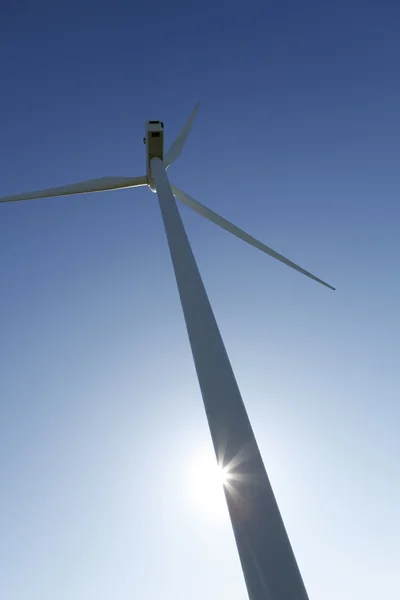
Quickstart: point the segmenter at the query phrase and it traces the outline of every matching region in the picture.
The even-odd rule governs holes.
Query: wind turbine
[[[335,288],[254,238],[170,183],[166,171],[181,153],[198,110],[198,104],[168,151],[164,154],[164,124],[159,121],[147,121],[146,126],[146,175],[139,177],[105,177],[69,185],[0,198],[0,202],[10,202],[130,188],[147,185],[158,197],[193,357],[218,464],[225,474],[224,491],[247,589],[250,600],[308,600],[308,596],[258,448],[234,374],[174,197],[198,213],[244,241],[308,277],[331,289]]]

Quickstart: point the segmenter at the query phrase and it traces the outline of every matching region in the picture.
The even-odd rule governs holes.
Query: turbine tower
[[[106,177],[65,186],[0,198],[0,203],[113,190],[147,185],[158,197],[195,366],[218,464],[227,476],[224,491],[237,547],[250,600],[308,600],[308,596],[243,402],[225,347],[175,201],[175,197],[198,213],[244,241],[328,288],[335,289],[330,285],[270,248],[197,201],[170,183],[166,172],[168,168],[180,155],[198,110],[198,104],[183,129],[166,153],[164,153],[164,124],[159,121],[147,121],[146,126],[146,175],[141,177]]]

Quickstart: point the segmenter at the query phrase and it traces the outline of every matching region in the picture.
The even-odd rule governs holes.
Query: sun
[[[209,451],[204,451],[197,456],[190,466],[188,477],[188,485],[191,498],[194,507],[196,511],[208,516],[215,517],[223,516],[227,509],[224,494],[224,487],[228,483],[229,475],[226,469],[218,465],[212,449]]]
[[[217,465],[218,473],[220,482],[224,487],[229,481],[229,473],[226,467],[223,467],[219,465]]]

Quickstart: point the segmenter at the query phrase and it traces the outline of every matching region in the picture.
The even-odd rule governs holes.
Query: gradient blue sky
[[[199,99],[202,107],[182,158],[168,173],[176,185],[337,287],[334,293],[279,264],[182,207],[182,215],[222,331],[311,600],[399,600],[400,502],[399,370],[400,344],[399,223],[400,81],[398,76],[400,9],[395,1],[297,1],[229,3],[78,1],[63,4],[22,0],[3,7],[0,28],[1,196],[106,175],[141,175],[144,171],[144,120],[163,119],[169,144]],[[106,194],[0,205],[0,597],[10,600],[246,599],[246,594],[229,520],[220,491],[196,486],[198,461],[213,467],[211,445],[156,198],[146,189]],[[219,509],[204,506],[211,492]]]

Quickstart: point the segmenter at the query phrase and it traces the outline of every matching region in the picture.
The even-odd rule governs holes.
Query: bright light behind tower
[[[224,485],[228,482],[229,476],[228,472],[217,464],[215,456],[212,450],[205,448],[196,458],[193,463],[189,465],[188,480],[189,493],[194,507],[197,513],[209,517],[218,518],[228,515],[223,491]]]

